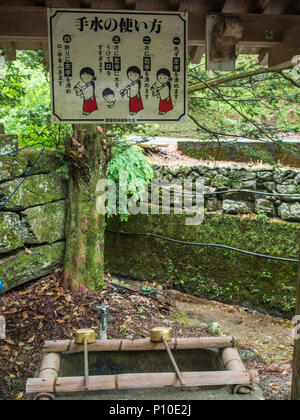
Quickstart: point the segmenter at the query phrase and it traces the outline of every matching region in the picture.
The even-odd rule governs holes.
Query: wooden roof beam
[[[190,59],[192,64],[200,64],[201,61],[206,49],[205,46],[195,47],[195,46],[189,48],[189,53]]]
[[[300,47],[298,41],[300,37],[300,28],[299,24],[294,26],[291,26],[285,31],[283,43],[281,45],[273,47],[269,52],[269,58],[268,62],[270,68],[281,64],[290,60],[295,56],[300,54]]]
[[[168,9],[174,11],[178,11],[180,7],[180,0],[169,0],[168,3]]]
[[[263,13],[269,4],[272,0],[256,0],[253,8],[253,12],[256,13]]]
[[[212,0],[210,1],[211,5],[211,11],[213,11],[219,13],[221,12],[224,7],[226,0]]]
[[[42,42],[43,54],[44,52],[45,66],[48,71],[49,69],[49,49],[48,42],[44,42],[43,44]]]
[[[16,49],[15,44],[14,42],[10,42],[4,41],[5,42],[1,42],[1,48],[3,49],[3,53],[5,57],[6,61],[15,61],[16,59]]]
[[[253,0],[242,0],[238,1],[234,0],[226,0],[222,10],[222,13],[247,13],[250,9],[253,2]]]
[[[46,8],[40,7],[26,7],[22,8],[14,7],[0,6],[0,41],[17,42],[19,48],[23,40],[26,45],[30,42],[34,43],[47,41],[48,32],[47,27],[47,17]],[[271,48],[283,41],[283,33],[286,27],[297,25],[300,27],[300,16],[296,15],[292,16],[288,16],[256,14],[241,14],[241,18],[245,25],[245,31],[244,36],[240,43],[245,44],[244,47],[248,46],[260,48]],[[205,28],[206,14],[202,13],[192,12],[189,15],[189,46],[203,46],[205,42]],[[273,36],[266,40],[266,30]]]
[[[291,0],[285,1],[285,2],[281,0],[272,0],[271,3],[270,1],[264,11],[264,14],[277,14],[281,15],[282,14],[286,14],[288,10],[289,6],[292,2]]]
[[[136,7],[136,0],[125,0],[125,3],[126,9],[135,9]]]
[[[81,0],[80,3],[80,7],[83,8],[91,8],[92,6],[92,1],[90,0]]]
[[[300,1],[298,0],[292,0],[288,8],[287,13],[290,14],[300,14]]]
[[[269,50],[267,49],[262,49],[259,55],[258,60],[258,61],[261,66],[268,66],[269,54]]]
[[[46,1],[47,0],[37,0],[33,1],[33,6],[38,7],[40,7],[47,6]]]

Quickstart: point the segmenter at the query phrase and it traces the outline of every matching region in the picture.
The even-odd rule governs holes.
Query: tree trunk
[[[292,400],[300,400],[300,338],[298,339],[295,338],[294,347],[293,373],[292,396]],[[298,269],[297,288],[297,302],[296,315],[300,317],[300,262],[299,265]],[[299,327],[297,332],[296,330],[296,333],[300,334],[300,329]],[[299,254],[299,263],[300,261],[300,252]],[[299,326],[299,321],[297,326],[298,328]]]
[[[92,125],[78,126],[74,130],[74,136],[69,139],[66,145],[67,159],[69,178],[69,184],[66,231],[65,276],[65,285],[77,290],[99,290],[104,284],[103,280],[104,270],[104,245],[105,215],[98,214],[96,207],[96,187],[99,180],[105,177],[107,167],[104,144],[105,140],[100,128]]]

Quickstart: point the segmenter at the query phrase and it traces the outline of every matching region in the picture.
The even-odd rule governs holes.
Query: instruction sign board
[[[78,10],[48,9],[49,43],[51,76],[52,118],[53,123],[118,123],[125,124],[182,122],[187,114],[187,15],[177,12],[149,12],[105,11],[80,9]]]

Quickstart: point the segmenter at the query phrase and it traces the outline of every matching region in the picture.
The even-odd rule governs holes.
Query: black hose
[[[253,252],[225,245],[217,244],[205,243],[189,242],[166,237],[160,235],[149,233],[136,233],[119,231],[115,231],[110,229],[106,229],[107,232],[111,233],[124,235],[131,236],[142,236],[151,237],[164,240],[171,242],[180,244],[185,245],[197,246],[206,247],[213,247],[217,248],[226,249],[237,252],[261,258],[265,258],[275,260],[298,263],[298,259],[294,259],[281,257],[272,256]]]

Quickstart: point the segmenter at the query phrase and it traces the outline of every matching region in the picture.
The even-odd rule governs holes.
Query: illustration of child
[[[83,104],[83,115],[89,115],[94,112],[98,110],[98,107],[95,94],[95,80],[96,80],[94,71],[88,67],[84,67],[80,72],[80,77],[81,81],[76,84],[74,88],[77,96],[81,96],[84,99]]]
[[[129,107],[131,115],[135,115],[143,109],[143,104],[141,94],[141,81],[142,77],[141,75],[141,71],[137,66],[133,66],[128,68],[127,72],[127,76],[131,82],[130,84],[126,86],[123,90],[119,91],[123,99],[125,96],[129,97]]]
[[[110,88],[106,88],[105,90],[104,88],[103,95],[102,93],[103,98],[107,103],[108,104],[108,108],[113,108],[116,102],[115,95],[115,94]]]
[[[160,99],[159,106],[159,114],[164,115],[174,109],[171,94],[171,82],[172,80],[170,71],[165,68],[161,68],[157,73],[157,81],[151,88],[152,94]]]

